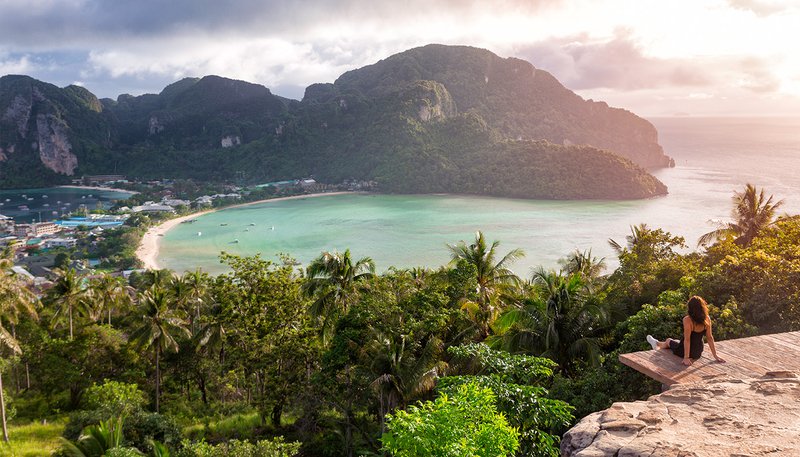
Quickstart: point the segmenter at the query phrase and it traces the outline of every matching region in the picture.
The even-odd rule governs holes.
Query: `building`
[[[14,221],[11,217],[0,214],[0,230],[8,230],[8,231],[12,230],[14,225]]]
[[[119,175],[111,174],[109,175],[90,175],[84,176],[82,180],[84,184],[91,185],[98,185],[107,183],[118,182],[127,182],[127,181],[124,175]]]
[[[175,212],[174,208],[170,206],[162,204],[157,204],[153,202],[146,202],[142,205],[138,206],[134,206],[131,210],[131,212],[136,213],[146,213],[169,212]]]
[[[17,224],[14,229],[14,235],[21,238],[30,237],[36,237],[44,235],[54,234],[61,230],[60,226],[52,222],[39,222],[41,223],[23,224]]]
[[[162,199],[161,204],[169,206],[175,208],[173,207],[182,206],[189,206],[191,202],[186,200],[178,199],[169,199],[165,197],[165,198]]]
[[[45,240],[44,247],[47,248],[54,248],[58,247],[71,248],[75,247],[77,244],[77,239],[73,238],[51,238]]]
[[[210,196],[206,195],[196,198],[195,202],[197,206],[209,206],[213,204],[213,198]]]

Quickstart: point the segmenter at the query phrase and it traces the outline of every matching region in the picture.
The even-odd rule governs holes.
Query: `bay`
[[[110,208],[115,200],[127,198],[132,194],[117,191],[70,187],[52,187],[49,188],[0,190],[0,214],[11,217],[18,223],[22,223],[54,220],[71,211],[76,211],[83,205],[89,210],[100,208],[106,209]]]
[[[715,119],[664,118],[652,120],[660,132],[660,143],[676,163],[676,168],[659,170],[654,174],[670,188],[668,197],[631,201],[542,201],[444,195],[344,195],[271,202],[223,210],[200,217],[194,224],[181,224],[164,235],[158,259],[160,265],[178,271],[200,268],[215,274],[226,270],[218,261],[219,252],[275,258],[276,253],[287,253],[305,265],[323,251],[350,249],[355,257],[372,256],[381,271],[390,267],[439,266],[450,260],[446,245],[473,238],[475,230],[482,230],[489,240],[500,240],[500,253],[522,247],[527,256],[513,266],[516,272],[527,277],[533,267],[557,268],[559,260],[574,249],[592,249],[595,255],[607,258],[611,269],[616,265],[608,238],[623,242],[632,225],[642,223],[685,237],[690,249],[695,249],[698,237],[714,228],[711,221],[729,218],[732,193],[750,182],[785,200],[784,211],[795,214],[800,211],[800,119],[774,118],[719,118]]]

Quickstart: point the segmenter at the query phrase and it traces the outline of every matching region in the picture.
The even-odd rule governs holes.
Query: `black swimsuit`
[[[690,339],[690,358],[695,359],[699,359],[704,349],[703,336],[706,332],[705,329],[699,332],[692,331]],[[673,339],[670,342],[670,347],[675,355],[683,358],[685,354],[684,343],[683,341],[677,341]]]

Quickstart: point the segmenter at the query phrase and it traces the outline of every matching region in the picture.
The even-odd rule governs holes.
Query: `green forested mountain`
[[[301,102],[280,98],[261,85],[214,76],[184,79],[166,87],[161,93],[99,100],[87,90],[73,85],[63,89],[23,76],[0,77],[0,187],[16,187],[56,183],[81,174],[116,173],[145,178],[177,177],[250,183],[312,175],[323,182],[339,182],[345,179],[376,180],[384,192],[450,192],[535,198],[640,198],[667,193],[665,186],[640,167],[668,166],[653,125],[629,112],[579,98],[548,74],[519,59],[503,59],[488,51],[469,47],[430,45],[400,53],[375,64],[345,73],[333,84],[311,84]]]

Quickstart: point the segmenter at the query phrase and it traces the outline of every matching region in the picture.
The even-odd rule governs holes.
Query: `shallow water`
[[[656,176],[669,187],[670,195],[656,199],[618,202],[598,201],[539,201],[460,196],[344,195],[272,202],[225,210],[203,216],[192,224],[180,224],[163,237],[159,261],[162,266],[181,271],[202,267],[206,271],[217,273],[225,270],[218,260],[220,251],[243,255],[259,253],[271,259],[278,252],[288,253],[304,264],[324,251],[350,249],[355,257],[371,256],[381,271],[389,267],[438,266],[450,260],[446,244],[472,239],[476,230],[482,230],[489,240],[501,240],[500,253],[519,247],[528,255],[513,266],[517,274],[528,275],[533,266],[557,267],[558,260],[574,249],[592,248],[595,255],[610,258],[609,265],[614,267],[613,252],[606,241],[611,238],[623,243],[631,225],[645,223],[685,237],[690,248],[694,248],[698,237],[714,228],[708,220],[728,218],[732,193],[750,182],[785,200],[784,211],[800,213],[800,119],[687,119],[654,119],[664,148],[676,161],[676,168],[657,171]]]

